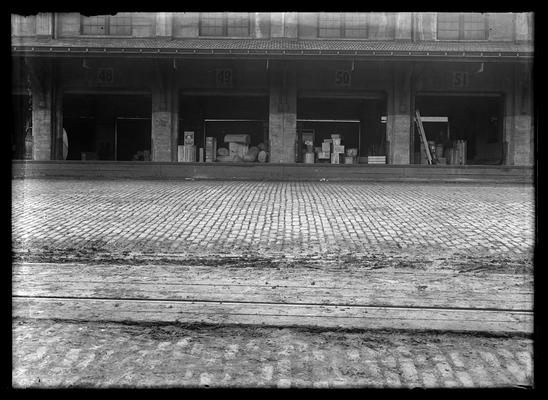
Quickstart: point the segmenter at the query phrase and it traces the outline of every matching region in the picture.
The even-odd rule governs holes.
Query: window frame
[[[364,28],[365,32],[365,36],[347,36],[347,29],[352,30],[360,30],[351,28],[349,27],[353,25],[347,24],[347,15],[352,14],[360,14],[362,13],[342,12],[337,12],[333,13],[317,13],[317,37],[324,39],[351,39],[361,40],[370,38],[370,27],[369,18],[367,17],[367,13],[363,13],[366,17],[366,22]],[[338,14],[340,22],[339,33],[337,36],[321,36],[321,30],[322,28],[320,23],[322,14]]]
[[[203,33],[204,25],[204,15],[208,12],[199,12],[199,24],[198,35],[201,37],[210,37],[214,38],[223,37],[235,37],[239,38],[250,37],[252,32],[251,20],[251,16],[249,12],[245,12],[246,16],[247,26],[247,35],[228,35],[229,25],[229,12],[222,12],[222,33],[219,35],[205,34]]]
[[[36,36],[36,15],[23,16],[25,15],[12,14],[11,17],[11,23],[10,21],[11,26],[10,28],[12,37],[31,37]],[[30,27],[32,26],[31,32],[23,34],[22,23],[24,17],[31,19],[25,22]],[[14,28],[14,24],[17,29],[12,29]]]
[[[106,37],[104,36],[113,37],[131,37],[133,34],[133,13],[128,11],[129,24],[128,24],[130,32],[127,34],[122,34],[118,33],[114,34],[111,34],[111,17],[116,17],[116,15],[94,15],[94,17],[102,17],[104,22],[105,31],[102,33],[84,33],[84,21],[87,16],[80,15],[80,36],[101,37]]]
[[[489,41],[489,21],[487,13],[454,13],[458,15],[458,39],[450,39],[440,38],[440,24],[439,17],[440,13],[437,13],[436,18],[436,40],[441,41]],[[471,39],[465,38],[465,31],[464,27],[466,14],[478,14],[482,16],[483,20],[483,28],[484,38],[480,39]]]

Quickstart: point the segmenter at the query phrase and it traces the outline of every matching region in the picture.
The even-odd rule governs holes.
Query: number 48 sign
[[[335,73],[335,86],[340,87],[347,87],[351,85],[351,72],[347,70],[336,70]]]

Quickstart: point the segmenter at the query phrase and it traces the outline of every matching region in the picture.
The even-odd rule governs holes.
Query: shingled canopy
[[[529,61],[533,56],[533,45],[529,43],[503,42],[478,42],[424,41],[419,42],[403,41],[339,40],[277,39],[177,39],[155,38],[79,38],[62,39],[22,37],[12,39],[12,55],[17,56],[32,56],[61,57],[82,56],[91,57],[98,56],[153,57],[184,58],[188,57],[239,58],[282,58],[286,59],[315,58],[388,59],[408,59],[459,61],[486,61],[490,59],[498,61],[513,61],[520,60]]]

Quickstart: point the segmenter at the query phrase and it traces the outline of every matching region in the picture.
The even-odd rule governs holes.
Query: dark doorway
[[[297,117],[298,141],[297,160],[302,162],[304,149],[302,141],[303,133],[313,133],[315,147],[321,146],[324,139],[329,139],[332,134],[339,134],[341,138],[341,144],[345,146],[345,150],[352,148],[358,149],[358,156],[386,156],[386,119],[382,117],[386,115],[386,101],[381,99],[340,98],[324,97],[300,97],[297,104]]]
[[[247,134],[251,137],[249,146],[256,146],[262,143],[268,147],[268,137],[269,101],[268,96],[264,95],[190,95],[182,94],[180,102],[180,115],[178,141],[179,146],[183,144],[183,132],[188,131],[194,132],[194,143],[197,148],[205,147],[206,137],[214,137],[217,141],[217,148],[229,146],[224,141],[225,136],[231,134]]]
[[[116,159],[121,160],[150,161],[151,137],[151,120],[144,118],[118,118],[116,121]]]
[[[503,127],[503,97],[498,95],[488,96],[432,95],[422,95],[416,97],[415,108],[420,111],[421,116],[428,117],[444,117],[448,120],[446,124],[429,122],[424,124],[425,132],[428,140],[443,144],[445,147],[450,146],[453,141],[460,140],[466,140],[466,164],[478,165],[503,164],[503,143],[502,139]],[[415,163],[420,163],[420,141],[416,133],[414,137]]]
[[[63,105],[63,127],[66,132],[68,140],[67,160],[112,160],[125,161],[150,159],[151,143],[151,100],[150,95],[140,94],[95,94],[65,94]]]

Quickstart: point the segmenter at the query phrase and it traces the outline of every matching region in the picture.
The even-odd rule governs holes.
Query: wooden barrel
[[[257,157],[259,162],[264,163],[266,162],[268,157],[268,153],[267,152],[263,150],[258,153],[258,157]]]

